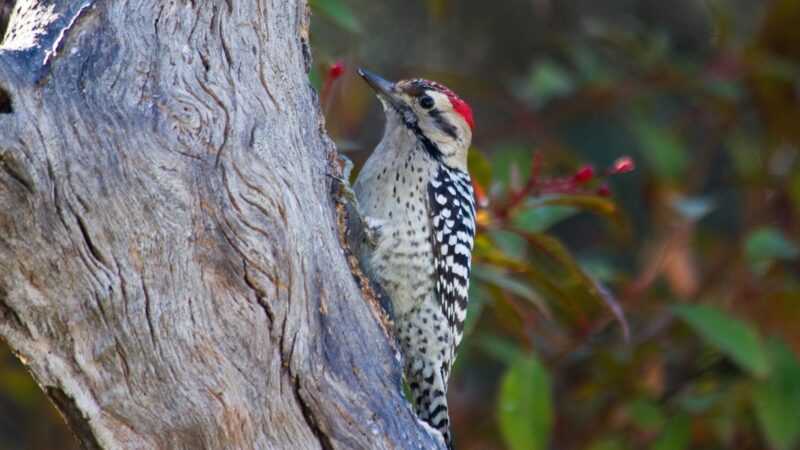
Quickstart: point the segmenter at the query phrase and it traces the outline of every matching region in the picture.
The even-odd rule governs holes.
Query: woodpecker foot
[[[339,154],[338,157],[344,164],[342,171],[342,176],[337,176],[332,174],[328,174],[337,184],[337,201],[348,206],[348,214],[354,215],[360,225],[363,232],[364,241],[372,248],[377,247],[378,237],[383,221],[366,216],[363,212],[361,208],[356,195],[349,182],[349,177],[353,167],[352,161],[344,155]]]
[[[342,176],[345,180],[349,180],[354,166],[352,160],[348,157],[342,154],[337,154],[337,158],[342,161],[344,165],[342,169]]]
[[[371,248],[375,248],[378,243],[378,239],[382,227],[385,222],[384,220],[376,219],[362,214],[359,208],[356,212],[363,226],[364,240]]]

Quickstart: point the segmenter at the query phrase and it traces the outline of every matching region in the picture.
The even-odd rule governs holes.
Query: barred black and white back
[[[432,255],[435,269],[434,294],[430,304],[424,302],[416,312],[398,320],[399,327],[398,334],[407,356],[422,355],[407,358],[405,369],[415,411],[421,419],[441,432],[449,449],[454,447],[446,395],[450,370],[455,360],[457,348],[461,340],[467,311],[469,276],[475,232],[475,211],[473,191],[469,175],[465,172],[439,164],[427,187],[427,208],[430,222]]]
[[[436,292],[441,310],[446,318],[454,338],[451,356],[443,369],[446,380],[462,337],[468,302],[469,275],[471,267],[471,258],[475,234],[475,208],[474,195],[469,174],[440,164],[437,176],[429,183],[428,191],[435,264],[437,277],[436,284]]]

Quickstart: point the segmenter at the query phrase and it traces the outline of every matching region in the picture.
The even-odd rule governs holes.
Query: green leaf
[[[551,317],[551,313],[546,303],[538,293],[528,285],[509,276],[497,270],[482,264],[475,264],[472,269],[471,273],[472,279],[496,286],[522,298],[529,301],[544,313],[547,317]]]
[[[535,210],[547,206],[555,206],[570,207],[582,211],[590,212],[599,216],[607,219],[619,227],[625,227],[626,223],[624,217],[611,199],[592,195],[569,195],[558,194],[554,195],[548,195],[532,198],[525,202],[525,206]]]
[[[492,170],[490,162],[482,152],[475,148],[471,148],[468,152],[468,168],[471,178],[476,181],[485,189],[489,189],[492,183]]]
[[[540,205],[538,207],[524,210],[514,215],[513,220],[514,226],[522,230],[529,232],[541,232],[578,213],[578,211],[575,207],[559,205]]]
[[[756,383],[753,389],[753,401],[756,414],[766,438],[773,447],[779,449],[790,449],[795,447],[800,437],[800,364],[793,354],[791,349],[782,342],[776,339],[772,339],[767,344],[768,355],[772,364],[772,370],[769,378]]]
[[[470,340],[471,344],[477,347],[489,356],[505,363],[511,365],[516,361],[523,357],[518,345],[513,342],[492,334],[484,333],[472,337]]]
[[[547,304],[542,297],[568,302],[572,300],[570,293],[558,281],[528,264],[512,258],[498,249],[493,249],[480,253],[480,260],[487,265],[506,269],[525,277],[531,284],[538,297],[534,298],[521,295],[522,299],[527,299],[537,307],[546,318],[552,318],[552,314]],[[494,281],[490,278],[484,278],[484,282],[491,284],[504,290],[503,280]],[[475,276],[475,267],[473,267],[473,275],[477,279],[484,275],[493,275],[479,273]],[[476,243],[481,240],[479,234]],[[516,292],[504,289],[511,293]],[[524,294],[524,292],[518,292],[517,294]],[[542,296],[538,296],[540,292]]]
[[[599,254],[591,251],[590,256],[581,256],[579,260],[580,261],[580,265],[589,276],[601,282],[608,282],[613,280],[617,272],[617,268],[612,260],[607,255]]]
[[[754,375],[760,377],[766,376],[769,370],[769,365],[761,342],[755,330],[744,322],[728,316],[724,313],[712,307],[704,305],[677,305],[671,309],[679,317],[691,328],[700,335],[711,345],[723,353],[729,356],[740,366]]]
[[[663,432],[652,446],[651,450],[675,450],[688,448],[691,435],[690,422],[689,416],[685,414],[678,414],[670,419],[664,428]]]
[[[522,186],[518,183],[526,183],[530,177],[530,171],[522,168],[530,168],[532,161],[534,152],[531,152],[530,146],[526,143],[509,141],[498,143],[497,148],[493,149],[490,168],[491,170],[493,186],[483,186],[486,188],[507,190],[512,187],[519,188]],[[518,179],[512,179],[515,172],[518,176]]]
[[[530,143],[520,142],[509,141],[498,143],[497,148],[492,149],[492,156],[490,166],[492,170],[492,186],[483,186],[495,192],[507,193],[511,189],[520,189],[530,178],[530,169],[534,154],[531,150]]]
[[[552,424],[552,410],[549,375],[540,363],[534,357],[524,357],[519,359],[508,369],[501,382],[499,395],[498,418],[501,434],[509,450],[529,450],[546,449],[549,443]]]
[[[753,270],[757,273],[763,272],[766,268],[769,262],[779,259],[784,260],[791,260],[797,258],[800,252],[796,246],[782,235],[779,231],[771,228],[762,228],[751,233],[747,238],[745,245],[745,254]]]
[[[509,257],[518,260],[524,260],[526,253],[526,242],[524,238],[518,234],[507,230],[499,229],[494,230],[489,230],[488,234],[491,238],[497,249]]]
[[[359,34],[361,27],[356,17],[352,13],[349,8],[342,3],[341,0],[309,0],[309,4],[313,11],[317,11],[329,18],[338,26],[347,31],[354,34]]]
[[[593,279],[584,271],[562,243],[557,239],[542,233],[528,233],[525,236],[532,245],[546,255],[573,277],[576,281],[582,285],[586,292],[597,300],[606,305],[614,316],[619,322],[626,340],[629,338],[629,327],[621,307],[614,297],[600,284]]]
[[[639,398],[628,403],[628,410],[632,420],[639,428],[646,430],[660,429],[664,422],[664,417],[662,411],[656,403],[648,399],[643,398]]]

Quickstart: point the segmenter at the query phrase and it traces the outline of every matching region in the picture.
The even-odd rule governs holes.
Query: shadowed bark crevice
[[[7,325],[16,330],[21,332],[23,331],[27,331],[23,322],[14,308],[7,304],[8,296],[8,290],[0,284],[0,320]]]
[[[9,92],[1,87],[0,88],[0,114],[9,114],[13,113],[13,109],[11,97]]]
[[[2,170],[24,190],[24,195],[34,194],[34,188],[33,181],[30,175],[25,172],[25,165],[15,158],[14,152],[0,147],[0,170]]]
[[[65,393],[62,389],[55,387],[46,387],[45,392],[64,416],[69,424],[73,424],[72,429],[73,433],[83,448],[87,450],[100,450],[103,448],[96,439],[81,410],[75,403],[74,399]]]
[[[335,447],[325,432],[319,428],[315,418],[314,413],[305,402],[300,392],[302,388],[297,382],[294,386],[295,395],[303,413],[304,418],[314,434],[317,438],[323,450],[333,450]]]

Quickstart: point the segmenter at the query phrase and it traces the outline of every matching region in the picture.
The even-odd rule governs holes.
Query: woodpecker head
[[[405,80],[394,83],[388,81],[362,69],[358,69],[358,73],[376,92],[377,96],[382,103],[387,117],[386,137],[399,130],[408,132],[401,132],[398,136],[406,136],[419,141],[427,152],[433,157],[440,160],[449,167],[467,171],[467,152],[470,145],[474,126],[471,108],[452,91],[436,82],[420,79]]]

